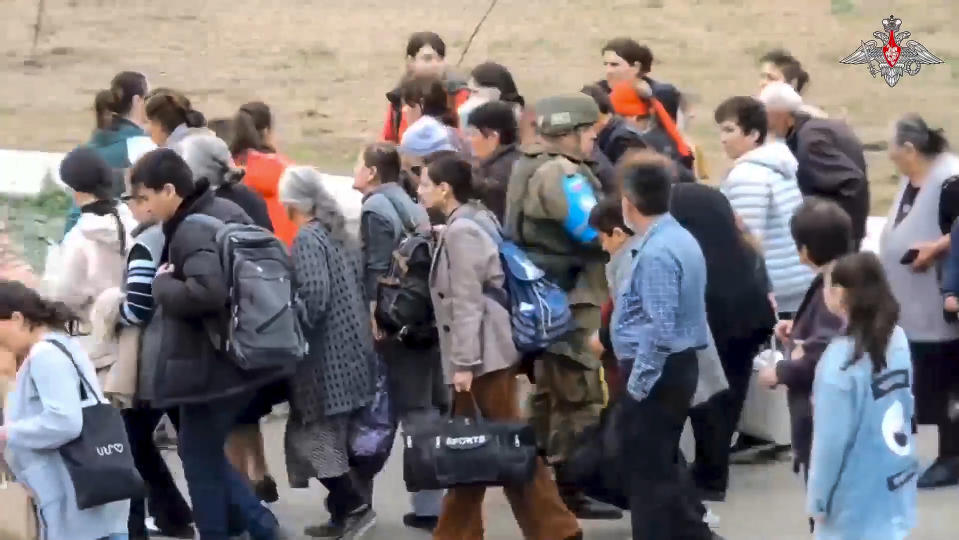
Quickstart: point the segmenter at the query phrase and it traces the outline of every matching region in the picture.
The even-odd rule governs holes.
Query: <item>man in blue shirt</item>
[[[641,238],[637,247],[629,283],[619,294],[611,326],[613,347],[624,373],[628,373],[627,391],[621,405],[622,474],[629,488],[633,540],[708,539],[715,537],[697,514],[689,511],[689,501],[695,497],[692,487],[678,467],[679,442],[699,375],[696,350],[706,346],[708,333],[705,306],[706,265],[696,239],[669,214],[670,191],[677,172],[669,159],[654,153],[644,154],[623,165],[622,205],[625,223]]]

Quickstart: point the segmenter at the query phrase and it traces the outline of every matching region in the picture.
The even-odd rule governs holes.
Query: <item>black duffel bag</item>
[[[537,451],[534,430],[528,423],[516,421],[490,421],[482,418],[474,397],[473,404],[474,416],[456,416],[431,420],[404,427],[404,479],[408,492],[469,485],[495,487],[526,484],[532,480],[536,467]]]
[[[48,342],[56,346],[68,357],[75,368],[80,379],[80,398],[85,401],[91,393],[98,403],[82,409],[82,428],[79,436],[59,449],[75,490],[78,509],[83,510],[118,501],[143,498],[145,494],[145,485],[134,463],[124,423],[119,410],[106,402],[100,402],[97,394],[82,373],[68,349],[58,341],[49,338]]]
[[[629,506],[626,480],[621,469],[622,452],[620,438],[622,431],[622,411],[621,402],[614,398],[602,412],[598,423],[587,427],[577,438],[573,450],[564,465],[557,470],[557,482],[565,485],[577,487],[582,493],[597,500],[628,510]]]

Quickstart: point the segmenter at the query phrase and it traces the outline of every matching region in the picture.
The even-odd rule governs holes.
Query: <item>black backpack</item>
[[[379,328],[388,335],[397,337],[407,347],[419,349],[431,348],[438,340],[429,285],[429,277],[433,253],[433,242],[430,232],[420,232],[413,218],[400,201],[395,200],[390,193],[382,193],[388,200],[400,219],[402,230],[389,267],[385,275],[379,279],[376,295],[376,305],[374,317]]]

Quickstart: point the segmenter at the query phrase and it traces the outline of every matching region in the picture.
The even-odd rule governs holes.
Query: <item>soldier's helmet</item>
[[[580,126],[593,125],[599,120],[600,111],[592,98],[582,94],[571,94],[544,98],[536,103],[534,109],[536,113],[536,128],[538,133],[545,136],[561,136],[571,132]]]

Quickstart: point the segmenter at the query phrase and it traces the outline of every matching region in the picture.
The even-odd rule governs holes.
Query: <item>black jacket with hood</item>
[[[173,264],[174,272],[156,276],[153,287],[156,310],[144,334],[142,354],[150,354],[155,367],[149,394],[154,407],[165,408],[182,404],[207,402],[259,388],[290,375],[290,370],[273,369],[254,371],[244,371],[215,349],[203,321],[222,314],[227,309],[228,301],[227,279],[219,259],[215,241],[216,227],[204,222],[185,220],[191,214],[209,215],[226,223],[253,223],[248,215],[236,204],[214,195],[205,179],[201,179],[194,194],[184,200],[175,214],[163,227],[166,240],[160,262]]]

